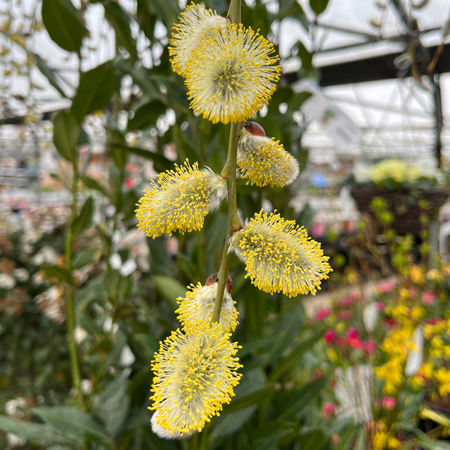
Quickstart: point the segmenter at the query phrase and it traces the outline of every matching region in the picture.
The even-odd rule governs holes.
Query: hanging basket
[[[418,189],[402,189],[392,190],[370,186],[358,186],[352,188],[351,194],[355,201],[360,212],[367,214],[373,218],[376,224],[378,222],[374,213],[371,208],[372,199],[376,197],[383,197],[387,202],[388,208],[394,215],[394,220],[390,227],[394,229],[400,235],[411,234],[415,236],[419,236],[422,229],[420,218],[419,200],[426,200],[428,203],[428,213],[432,218],[436,216],[440,208],[448,199],[450,193],[438,188],[434,188],[426,191]]]

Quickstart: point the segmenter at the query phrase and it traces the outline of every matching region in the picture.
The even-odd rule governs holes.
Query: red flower
[[[323,320],[330,315],[331,311],[331,309],[326,307],[321,309],[316,313],[315,319],[316,317],[316,320],[321,321]]]
[[[327,418],[331,416],[334,416],[336,412],[336,405],[332,404],[334,403],[326,402],[323,408],[323,412],[322,414],[324,418]]]
[[[335,341],[337,337],[337,333],[333,330],[330,330],[325,333],[324,338],[325,342],[329,344],[334,342]]]

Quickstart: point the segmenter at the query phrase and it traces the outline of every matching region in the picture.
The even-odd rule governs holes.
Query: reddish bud
[[[252,135],[257,136],[261,136],[265,137],[266,135],[264,129],[258,124],[254,122],[247,122],[243,123],[243,125],[244,129],[245,127],[246,132]]]
[[[207,279],[205,283],[206,286],[211,286],[215,283],[218,283],[218,273],[212,273]],[[228,276],[227,282],[226,286],[228,293],[231,293],[233,287],[233,283],[231,278]]]

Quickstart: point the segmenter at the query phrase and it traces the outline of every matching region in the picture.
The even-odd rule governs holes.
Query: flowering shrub
[[[379,188],[396,189],[407,189],[413,186],[419,187],[423,189],[430,188],[434,186],[442,185],[444,181],[444,175],[437,167],[436,159],[432,156],[420,158],[412,164],[407,164],[404,160],[398,159],[387,159],[372,165],[366,165],[362,163],[355,164],[352,174],[353,180],[359,184],[372,184]]]

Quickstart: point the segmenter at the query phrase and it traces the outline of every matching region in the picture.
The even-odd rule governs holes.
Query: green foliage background
[[[152,375],[150,364],[159,342],[179,326],[174,313],[177,297],[185,295],[187,284],[205,281],[208,275],[218,270],[226,228],[226,201],[219,211],[208,216],[202,231],[179,236],[179,251],[174,257],[167,251],[166,237],[146,240],[150,251],[150,271],[137,280],[111,268],[108,257],[115,251],[113,237],[117,230],[128,231],[136,227],[134,208],[142,192],[124,187],[128,161],[139,163],[140,158],[150,159],[157,171],[172,169],[173,163],[164,156],[164,145],[176,144],[179,165],[186,159],[220,172],[226,158],[229,126],[215,125],[190,113],[184,81],[171,71],[167,40],[155,38],[155,27],[159,21],[170,31],[181,10],[176,0],[136,0],[136,14],[132,16],[118,3],[108,0],[82,2],[79,10],[68,0],[42,0],[42,20],[52,40],[66,51],[81,55],[84,37],[88,34],[84,18],[90,13],[91,3],[101,3],[105,18],[115,31],[116,57],[80,75],[70,109],[55,113],[53,142],[61,157],[71,164],[75,175],[72,183],[73,215],[63,231],[66,235],[66,266],[43,266],[45,274],[65,287],[69,315],[73,301],[75,323],[87,331],[88,335],[77,347],[81,378],[92,380],[92,392],[75,399],[71,382],[72,377],[64,326],[55,325],[30,306],[18,320],[9,312],[0,313],[0,355],[3,363],[1,376],[9,384],[0,397],[2,403],[18,395],[32,399],[45,396],[40,406],[27,408],[22,419],[0,415],[0,429],[28,439],[24,448],[79,449],[252,449],[329,449],[331,435],[344,429],[341,449],[358,430],[352,425],[337,422],[331,428],[322,424],[320,392],[330,383],[326,377],[314,379],[311,368],[316,360],[310,349],[324,332],[304,325],[304,312],[301,298],[290,299],[282,295],[265,295],[244,278],[244,268],[236,258],[231,260],[230,273],[234,283],[233,296],[238,305],[240,325],[232,338],[243,346],[238,355],[244,367],[242,380],[230,405],[199,434],[185,441],[163,441],[152,433],[148,408]],[[280,140],[305,169],[307,151],[300,148],[302,130],[292,117],[309,94],[295,92],[282,80],[269,105],[267,116],[256,119],[270,136]],[[86,164],[80,168],[79,143],[91,145],[83,128],[85,116],[99,110],[105,114],[107,126],[107,177],[104,184],[86,176]],[[285,219],[296,219],[300,225],[307,225],[304,214],[298,217],[289,203],[293,195],[290,189],[250,187],[238,179],[238,206],[245,219],[260,210],[264,199],[269,200]],[[278,14],[271,14],[260,0],[252,8],[242,4],[242,21],[271,39],[278,49],[279,38],[271,32],[273,25],[289,17],[308,29],[308,22],[300,5],[294,0],[280,1]],[[162,56],[150,67],[143,66],[142,51],[136,48],[136,30],[147,38],[150,50],[162,45]],[[33,54],[36,65],[58,92],[66,98],[66,93],[44,55]],[[303,62],[300,75],[316,76],[310,54],[300,41],[290,51],[300,56]],[[155,143],[155,152],[127,144],[126,133],[138,131]],[[155,133],[157,119],[170,109],[175,113],[175,124],[164,133]],[[95,266],[86,282],[79,288],[73,280],[73,271],[94,262]],[[128,74],[136,88],[126,102],[121,95],[121,85]],[[120,356],[125,346],[129,346],[136,359],[129,368],[121,365]],[[229,5],[222,0],[205,1],[205,4],[225,16]],[[326,9],[327,0],[311,0],[310,5],[318,15]],[[93,248],[83,236],[87,231],[99,238],[102,246]],[[105,209],[109,204],[115,207],[114,215],[106,220]],[[103,220],[94,225],[92,218],[94,211],[100,211]],[[120,113],[127,117],[126,126],[119,125]],[[120,250],[123,263],[128,259],[128,250]],[[283,103],[287,106],[282,114],[278,106]]]

